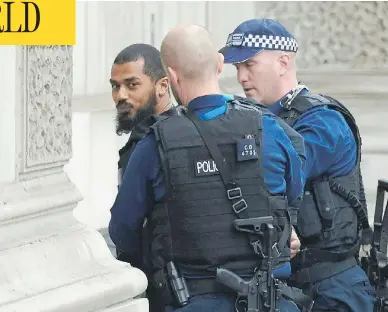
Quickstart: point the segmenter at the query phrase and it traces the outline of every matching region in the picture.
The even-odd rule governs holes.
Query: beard
[[[153,90],[150,94],[148,99],[144,106],[138,109],[134,116],[129,116],[129,112],[134,106],[130,103],[126,101],[120,101],[117,105],[117,109],[118,111],[116,117],[116,133],[121,136],[123,133],[127,134],[132,131],[135,126],[141,122],[156,113],[156,109],[157,101],[156,94]]]

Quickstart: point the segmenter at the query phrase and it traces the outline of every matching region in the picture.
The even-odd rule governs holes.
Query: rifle
[[[265,311],[272,312],[278,312],[277,302],[281,295],[277,280],[273,276],[273,271],[274,253],[276,248],[276,244],[273,244],[274,235],[275,230],[273,226],[273,216],[268,216],[268,217],[244,219],[235,219],[234,226],[242,231],[242,227],[252,226],[255,231],[259,232],[262,227],[264,227],[264,236],[267,243],[267,255],[263,255],[264,257],[254,275],[250,280],[244,280],[236,274],[224,268],[217,268],[217,273],[216,277],[219,282],[237,292],[238,296],[236,303],[244,303],[248,306],[246,312],[261,312]]]
[[[374,230],[371,248],[367,256],[361,258],[361,263],[363,268],[366,272],[371,283],[376,289],[376,300],[374,308],[374,312],[388,312],[388,258],[387,254],[388,242],[388,203],[387,203],[384,211],[385,193],[388,192],[388,180],[379,180],[378,184],[375,210],[374,221]]]

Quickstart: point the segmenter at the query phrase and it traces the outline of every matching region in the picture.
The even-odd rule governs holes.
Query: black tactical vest
[[[167,261],[175,261],[181,270],[190,269],[213,272],[219,266],[239,271],[252,271],[257,265],[258,258],[248,240],[246,233],[237,231],[233,226],[233,221],[237,219],[231,203],[227,196],[225,186],[219,174],[218,168],[211,156],[208,149],[193,122],[187,116],[173,116],[157,122],[152,128],[155,132],[168,191],[164,200],[155,204],[149,220],[152,242],[151,247],[153,266],[155,270],[163,269]],[[270,194],[265,186],[262,165],[262,112],[257,108],[246,109],[243,105],[239,106],[237,102],[232,100],[225,115],[205,122],[222,155],[235,182],[240,187],[247,206],[246,210],[249,218],[273,215],[278,233],[277,241],[282,235],[282,231],[289,222],[286,196],[275,196]],[[241,149],[242,140],[248,136],[254,136],[254,142],[246,154]],[[290,250],[287,243],[281,252],[285,259],[289,259]],[[302,138],[294,131],[296,141]],[[249,160],[240,155],[248,155]]]
[[[273,117],[277,121],[278,125],[282,128],[290,140],[295,150],[299,156],[302,162],[302,166],[303,168],[306,159],[305,148],[304,143],[299,134],[281,118],[275,115],[264,105],[259,103],[252,99],[248,98],[243,98],[238,96],[234,96],[235,100],[236,100],[241,104],[235,107],[247,110],[252,109],[252,106],[257,108],[261,110],[264,115],[269,115]],[[300,202],[300,198],[299,201],[295,199],[293,204],[295,207],[289,205],[288,208],[290,214],[292,226],[297,224],[297,218]]]
[[[300,116],[313,107],[326,106],[341,113],[352,130],[357,146],[357,160],[355,168],[346,176],[331,178],[324,176],[306,182],[305,190],[299,213],[297,230],[303,246],[309,249],[330,251],[332,253],[323,253],[313,256],[317,262],[343,260],[358,253],[360,240],[360,229],[369,227],[366,208],[359,200],[365,199],[360,173],[361,149],[361,138],[354,118],[347,108],[337,101],[329,97],[320,95],[298,95],[287,108],[283,108],[279,115],[292,128]]]

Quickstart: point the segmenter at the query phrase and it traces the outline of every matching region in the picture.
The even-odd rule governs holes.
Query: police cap
[[[275,20],[269,19],[252,19],[242,23],[229,35],[225,47],[218,51],[223,54],[225,63],[240,63],[249,59],[264,50],[268,50],[294,52],[296,53],[298,49],[298,44],[296,39],[285,27]]]

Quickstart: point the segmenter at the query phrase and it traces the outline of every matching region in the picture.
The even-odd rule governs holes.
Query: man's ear
[[[156,90],[157,94],[159,97],[163,97],[167,92],[168,94],[169,86],[169,79],[167,77],[163,77],[157,82],[156,86]]]
[[[285,54],[280,55],[278,61],[280,65],[280,75],[282,76],[288,71],[290,64],[290,56],[288,54],[284,53]]]
[[[178,78],[177,72],[173,69],[170,67],[167,68],[167,69],[169,76],[170,79],[172,84],[175,84],[173,85],[178,86],[180,82]]]
[[[219,53],[218,54],[218,64],[217,73],[220,74],[221,74],[223,69],[224,63],[224,58],[223,54]]]

